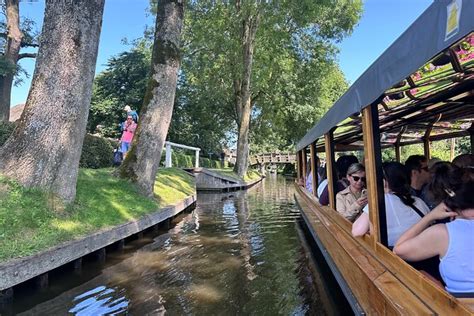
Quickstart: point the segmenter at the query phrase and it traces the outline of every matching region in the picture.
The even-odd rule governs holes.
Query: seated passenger
[[[463,296],[474,293],[474,180],[460,184],[456,189],[448,190],[448,197],[420,221],[407,230],[399,239],[395,245],[394,252],[402,258],[409,261],[418,261],[430,257],[440,255],[439,271],[446,285],[446,290],[454,295]],[[429,227],[433,221],[445,219],[450,217],[457,217],[454,221],[444,224],[439,224]]]
[[[474,154],[462,154],[460,155],[459,155],[453,159],[452,163],[457,166],[457,167],[464,168],[474,167]]]
[[[347,188],[349,184],[347,178],[346,179],[347,169],[354,163],[358,163],[358,158],[353,155],[343,155],[337,159],[336,164],[336,171],[338,179],[336,186],[336,190],[335,194]],[[329,195],[328,186],[326,185],[321,194],[319,198],[320,205],[329,205]],[[326,165],[327,167],[327,163],[331,163],[327,160]]]
[[[383,163],[385,208],[387,225],[388,243],[388,247],[393,247],[400,236],[410,227],[419,221],[423,216],[429,212],[427,205],[419,198],[415,197],[410,194],[410,188],[408,174],[405,167],[401,164],[397,162]],[[361,215],[354,223],[352,227],[352,234],[357,237],[363,235],[369,231],[370,223],[368,206],[366,206]]]
[[[432,209],[442,202],[447,196],[446,190],[453,187],[460,179],[462,170],[449,162],[441,161],[434,164],[430,170],[431,179],[427,187],[427,192],[426,197],[429,202],[427,204],[430,209]]]
[[[426,185],[430,180],[430,176],[427,158],[421,155],[412,155],[406,160],[405,165],[407,169],[409,177],[411,192],[413,196],[421,198],[426,204],[427,201],[425,196],[426,194]]]
[[[327,179],[326,166],[324,166],[321,171],[320,174],[320,179],[318,180],[321,180],[318,186],[317,193],[318,199],[322,194],[323,190],[326,188],[328,181]]]
[[[363,165],[359,163],[354,163],[348,168],[346,177],[350,184],[347,188],[337,193],[336,198],[336,210],[347,219],[353,223],[357,217],[361,212],[363,208],[367,203],[367,198],[366,194],[362,194],[362,190],[365,186],[366,179],[365,178],[365,169]]]
[[[313,193],[313,188],[312,184],[313,182],[313,178],[311,170],[311,168],[309,168],[309,171],[306,177],[305,188],[307,190],[311,193]]]

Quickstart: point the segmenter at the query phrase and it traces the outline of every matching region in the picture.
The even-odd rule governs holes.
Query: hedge
[[[188,155],[178,149],[172,151],[172,166],[182,168],[194,168],[195,160],[195,155]],[[199,166],[206,168],[222,168],[220,161],[208,159],[210,158],[200,157],[199,160]],[[165,161],[166,151],[163,151],[161,158],[160,165],[163,166],[165,165]]]
[[[114,149],[110,141],[104,138],[90,135],[91,134],[86,134],[83,145],[79,166],[82,168],[91,168],[95,169],[108,167],[112,166],[113,154]]]

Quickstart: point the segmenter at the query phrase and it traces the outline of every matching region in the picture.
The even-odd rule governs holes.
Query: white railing
[[[166,155],[165,160],[165,167],[172,167],[172,152],[171,147],[176,147],[184,149],[193,150],[195,151],[195,168],[199,168],[199,153],[201,149],[196,147],[186,146],[188,145],[177,144],[172,142],[166,141],[165,144]]]

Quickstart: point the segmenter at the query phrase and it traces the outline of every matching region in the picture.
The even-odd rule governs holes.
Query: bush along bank
[[[94,169],[112,167],[113,165],[113,157],[114,149],[118,147],[118,142],[110,139],[90,134],[86,134],[83,145],[80,161],[80,168],[92,168]],[[186,154],[180,150],[173,150],[172,159],[172,163],[173,167],[186,168],[193,168],[195,165],[195,156]],[[15,128],[16,124],[12,122],[8,122],[6,123],[0,123],[0,147],[4,144]],[[223,168],[223,167],[220,161],[203,157],[199,157],[199,161],[200,167],[209,168]],[[163,152],[160,163],[161,167],[165,165],[165,150]]]

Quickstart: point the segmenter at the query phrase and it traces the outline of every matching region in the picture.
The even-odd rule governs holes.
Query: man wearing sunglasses
[[[412,195],[420,198],[427,203],[426,194],[426,186],[430,180],[430,175],[428,166],[428,162],[426,157],[422,155],[412,155],[406,160],[405,165],[409,173],[411,190]]]

